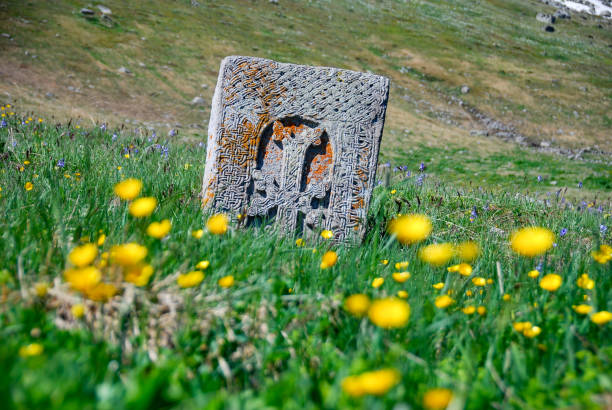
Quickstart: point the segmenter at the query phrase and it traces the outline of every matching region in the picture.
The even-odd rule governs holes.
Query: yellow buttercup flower
[[[473,292],[472,291],[468,289],[467,291],[466,289],[465,295],[469,297],[473,295]]]
[[[210,263],[208,260],[203,260],[197,263],[199,264],[196,265],[196,269],[201,270],[205,270],[209,267]]]
[[[221,235],[226,233],[228,228],[228,223],[229,221],[227,216],[223,214],[215,214],[208,219],[206,225],[208,232],[217,235]]]
[[[368,311],[368,316],[371,322],[382,328],[396,328],[405,326],[407,324],[410,314],[410,306],[404,300],[392,297],[379,299],[372,302]]]
[[[397,282],[399,283],[403,283],[408,280],[411,276],[412,275],[408,272],[404,271],[405,272],[397,272],[392,274],[393,279]]]
[[[114,190],[115,194],[124,200],[133,200],[139,195],[143,185],[142,181],[138,179],[130,178],[115,185]]]
[[[394,369],[383,369],[375,371],[365,372],[360,375],[346,377],[342,381],[342,390],[347,394],[353,397],[360,397],[367,394],[380,396],[386,393],[399,382],[401,377],[399,372]]]
[[[106,238],[106,235],[102,233],[98,238],[97,243],[98,246],[103,246],[105,242]]]
[[[436,296],[435,303],[434,301],[435,306],[441,309],[443,309],[449,307],[454,301],[452,298],[447,295],[442,295],[437,297]]]
[[[559,289],[562,283],[562,279],[561,276],[554,274],[546,274],[540,281],[539,286],[543,289],[553,292]]]
[[[74,318],[78,319],[84,316],[85,310],[85,309],[84,305],[79,303],[80,304],[76,304],[71,307],[71,312]]]
[[[167,235],[170,232],[172,224],[171,224],[170,220],[166,219],[159,222],[153,222],[148,226],[147,231],[148,235],[154,238],[161,239]]]
[[[471,315],[475,313],[476,312],[476,308],[473,306],[468,306],[463,308],[462,307],[462,312],[467,315]]]
[[[19,355],[24,358],[34,356],[36,356],[41,355],[44,349],[42,345],[38,343],[34,343],[21,347],[19,350]]]
[[[443,282],[439,282],[437,283],[432,285],[433,288],[437,290],[439,290],[443,289],[445,284]]]
[[[69,269],[64,272],[64,278],[70,285],[74,289],[84,293],[95,286],[100,282],[102,275],[99,269],[89,266],[89,267]]]
[[[423,398],[423,407],[427,409],[435,410],[439,410],[447,408],[453,397],[453,394],[451,390],[444,388],[436,388],[430,390],[426,392]]]
[[[505,301],[509,301],[511,300],[511,296],[508,294],[504,294],[502,298]]]
[[[599,249],[600,250],[594,251],[591,254],[595,261],[601,264],[604,264],[612,260],[612,247],[608,245],[602,244]]]
[[[397,192],[396,189],[394,189],[390,191],[391,195],[397,194],[395,193]]]
[[[395,263],[395,269],[399,271],[399,270],[403,270],[407,268],[409,266],[409,262],[407,261],[401,261],[403,262],[399,262]]]
[[[441,266],[447,263],[450,259],[452,257],[453,251],[452,245],[449,243],[442,243],[440,244],[432,244],[420,249],[419,252],[419,257],[425,262],[430,264],[434,266]]]
[[[480,316],[484,316],[486,314],[487,310],[485,306],[479,306],[477,309],[477,311]]]
[[[540,274],[540,272],[539,271],[534,269],[528,272],[528,276],[531,278],[537,278]]]
[[[152,266],[148,264],[138,265],[128,267],[124,277],[125,281],[133,284],[139,287],[146,286],[154,272],[154,270]]]
[[[594,288],[595,284],[594,280],[593,280],[589,277],[587,273],[583,273],[577,281],[577,286],[584,289],[590,290]]]
[[[90,299],[94,301],[99,301],[103,302],[107,301],[111,298],[116,294],[118,290],[113,284],[103,283],[98,283],[97,285],[86,290],[85,295]]]
[[[192,231],[191,235],[196,239],[200,239],[203,235],[204,232],[203,229],[197,229],[199,230]]]
[[[320,266],[321,269],[325,269],[329,268],[333,266],[337,263],[338,258],[336,252],[332,251],[328,251],[323,255],[322,260]]]
[[[475,277],[472,279],[472,283],[476,286],[481,286],[481,287],[486,285],[486,279],[482,277]]]
[[[375,288],[378,288],[384,284],[384,278],[380,277],[376,277],[372,282],[371,286]]]
[[[592,308],[592,306],[584,304],[579,304],[581,305],[573,305],[572,307],[575,312],[582,315],[585,315],[591,312]]]
[[[397,296],[403,299],[405,299],[409,297],[408,292],[404,290],[401,290],[397,292]]]
[[[524,256],[531,257],[543,254],[552,248],[555,237],[553,232],[548,229],[540,227],[526,227],[518,230],[512,234],[510,241],[512,249],[517,253]]]
[[[389,261],[388,259],[384,259],[380,261],[382,262],[381,263],[384,265],[388,265]]]
[[[448,272],[457,272],[461,274],[463,276],[469,276],[471,275],[473,270],[471,266],[472,265],[470,265],[466,263],[461,263],[459,264],[450,266],[447,269]]]
[[[31,191],[33,188],[33,184],[30,182],[26,182],[24,186],[25,190],[27,191]]]
[[[144,198],[139,198],[130,203],[129,207],[129,211],[132,216],[140,218],[150,216],[153,212],[157,206],[157,199],[153,197],[142,197]]]
[[[325,239],[329,239],[333,238],[333,232],[330,230],[323,230],[320,235]]]
[[[46,296],[48,291],[49,286],[48,283],[44,282],[37,282],[34,287],[36,295],[40,298],[42,298]]]
[[[228,288],[234,285],[235,281],[234,277],[232,275],[228,275],[223,277],[218,280],[218,285],[223,288]]]
[[[513,325],[514,330],[522,333],[525,329],[529,328],[533,327],[532,326],[531,322],[526,321],[524,322],[515,322]]]
[[[180,274],[177,279],[178,285],[183,288],[193,287],[198,285],[202,282],[204,278],[204,274],[199,271],[193,271],[186,274]]]
[[[477,242],[471,241],[465,241],[455,246],[455,254],[464,262],[471,262],[475,260],[480,254],[480,248]]]
[[[601,311],[596,313],[591,316],[591,321],[594,323],[598,325],[602,325],[611,321],[612,319],[612,313],[607,311]]]
[[[301,247],[303,247],[305,245],[305,241],[301,238],[297,238],[295,242],[296,246]]]
[[[357,317],[361,317],[366,314],[370,305],[370,300],[368,296],[363,294],[355,294],[346,298],[344,302],[344,307],[346,311]]]
[[[417,243],[427,238],[432,230],[432,224],[430,220],[427,216],[420,214],[412,214],[410,215],[404,215],[394,218],[389,225],[388,229],[389,233],[394,235],[399,242],[405,245],[409,245]]]
[[[531,327],[525,328],[523,331],[523,335],[526,337],[530,338],[534,338],[535,337],[541,333],[541,328],[537,326],[533,326]]]
[[[132,266],[137,264],[143,260],[146,256],[148,252],[147,248],[143,246],[136,243],[129,243],[121,245],[115,246],[111,249],[111,259],[116,263],[123,266]]]
[[[76,266],[80,268],[84,267],[91,264],[97,256],[98,252],[96,245],[92,244],[84,244],[86,245],[79,246],[75,248],[69,253],[68,258],[71,263]]]

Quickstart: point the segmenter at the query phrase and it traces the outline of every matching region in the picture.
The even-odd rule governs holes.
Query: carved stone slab
[[[284,231],[304,236],[316,235],[323,229],[330,229],[337,241],[363,236],[365,220],[373,187],[389,89],[389,79],[380,76],[326,67],[315,67],[281,63],[261,58],[230,56],[222,61],[212,104],[203,190],[205,207],[219,212],[245,215],[247,225],[259,225],[275,219]]]

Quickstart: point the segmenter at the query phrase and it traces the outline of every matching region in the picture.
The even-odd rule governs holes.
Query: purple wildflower
[[[411,176],[411,171],[407,171],[406,174],[406,178],[410,178]]]
[[[5,119],[3,118],[1,122],[0,123],[0,128],[4,128],[7,127],[7,123]]]
[[[600,226],[600,231],[602,234],[606,234],[605,233],[607,230],[607,226],[602,224]]]
[[[58,160],[57,165],[57,167],[62,168],[65,166],[65,161],[62,157],[62,159]]]
[[[114,133],[112,136],[112,141],[114,142],[117,138],[118,137],[117,134]]]
[[[478,217],[477,210],[476,206],[473,206],[471,213],[471,218],[469,219],[473,220],[477,218]]]
[[[422,186],[424,177],[424,174],[420,174],[417,179],[416,183],[418,186]]]
[[[540,175],[538,175],[537,180],[539,182],[543,181],[542,180],[542,176]]]
[[[421,162],[419,167],[419,171],[423,172],[426,168],[425,163],[423,162]]]
[[[103,123],[100,127],[100,128],[102,131],[106,131],[107,127],[106,123]]]
[[[583,186],[583,184],[581,180],[578,184],[578,188],[582,188]]]
[[[567,230],[566,228],[562,228],[560,231],[559,236],[562,237],[566,235],[567,234]]]
[[[173,137],[177,135],[177,131],[175,129],[171,129],[168,134],[169,137]]]

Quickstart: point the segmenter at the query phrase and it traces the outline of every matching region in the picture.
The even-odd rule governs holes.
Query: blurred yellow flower
[[[532,270],[528,272],[528,276],[531,278],[537,278],[540,274],[541,273],[537,270]]]
[[[103,246],[105,242],[106,238],[106,235],[102,233],[100,235],[97,240],[97,245],[99,246]]]
[[[115,194],[124,200],[132,200],[136,198],[139,194],[143,186],[143,184],[141,180],[133,178],[129,178],[115,185],[114,190]]]
[[[384,265],[388,265],[389,261],[388,259],[384,259],[380,261],[382,262],[381,263]]]
[[[395,263],[395,269],[397,270],[401,270],[405,269],[409,266],[409,262],[407,261],[401,261],[403,262],[399,262]]]
[[[463,308],[462,307],[462,312],[467,315],[471,315],[475,313],[476,312],[476,308],[473,306],[467,306]]]
[[[323,255],[322,260],[320,266],[321,269],[325,269],[329,268],[333,266],[337,263],[338,258],[336,252],[332,251],[328,251]]]
[[[595,285],[595,284],[594,280],[589,277],[587,273],[583,273],[578,279],[577,282],[577,286],[584,289],[589,290],[593,289]]]
[[[204,232],[203,229],[197,229],[199,230],[192,231],[191,235],[196,239],[200,239],[203,235]]]
[[[579,304],[581,305],[573,305],[572,307],[575,312],[579,314],[584,315],[590,313],[592,309],[592,306],[584,304]]]
[[[592,256],[595,261],[601,264],[604,264],[612,260],[612,247],[608,245],[602,244],[598,250],[591,253]]]
[[[437,290],[439,290],[443,289],[445,284],[443,282],[439,282],[437,283],[432,285],[433,288]]]
[[[426,392],[423,398],[423,407],[427,409],[435,410],[439,410],[447,408],[453,397],[453,394],[451,390],[444,388],[436,388],[430,390]]]
[[[346,298],[344,302],[344,307],[346,311],[357,317],[361,317],[366,314],[370,305],[370,300],[368,296],[363,294],[355,294]]]
[[[296,246],[301,247],[303,247],[305,245],[305,241],[301,238],[297,238],[295,242]]]
[[[476,286],[481,286],[481,287],[486,285],[486,279],[482,277],[475,277],[472,279],[472,283]]]
[[[196,265],[196,269],[201,270],[205,270],[209,267],[210,263],[208,260],[203,260],[197,263],[199,264]]]
[[[333,232],[330,230],[323,230],[320,235],[325,239],[329,239],[333,238]]]
[[[99,301],[103,302],[107,301],[111,298],[116,294],[118,290],[113,284],[103,283],[99,283],[91,288],[87,289],[85,295],[90,299],[94,301]]]
[[[466,290],[465,294],[469,297],[473,295],[473,292],[470,290]]]
[[[347,394],[353,397],[360,397],[367,394],[380,396],[386,393],[400,381],[401,375],[396,369],[382,369],[375,371],[365,372],[359,375],[346,377],[342,381],[342,390]]]
[[[218,285],[223,288],[229,288],[233,286],[235,282],[234,276],[230,275],[222,277],[218,281]]]
[[[511,300],[511,296],[508,294],[504,294],[502,298],[505,301],[509,301]]]
[[[487,310],[485,306],[480,306],[477,308],[477,312],[480,316],[484,316],[486,314]]]
[[[447,269],[448,272],[457,272],[461,274],[463,276],[469,276],[471,275],[473,270],[471,266],[472,265],[470,265],[466,263],[461,263],[459,264],[450,266]]]
[[[405,245],[410,245],[422,241],[428,237],[432,230],[432,224],[430,220],[427,216],[420,214],[411,214],[396,217],[389,223],[388,232],[394,235],[399,242]]]
[[[194,271],[184,274],[179,274],[177,281],[178,285],[183,288],[193,287],[199,285],[203,281],[204,277],[204,273],[200,271]]]
[[[29,165],[30,163],[30,161],[28,160],[26,160],[22,163],[25,165]]]
[[[419,256],[423,261],[428,263],[434,266],[441,266],[445,264],[449,261],[452,256],[453,252],[453,246],[449,243],[441,243],[439,244],[432,244],[420,249],[419,252]]]
[[[540,281],[539,286],[543,289],[553,292],[557,290],[558,290],[562,283],[562,280],[561,276],[554,274],[546,274]]]
[[[372,323],[382,328],[396,328],[405,326],[409,320],[410,312],[410,306],[404,300],[392,297],[379,299],[372,302],[368,311],[368,316]]]
[[[27,191],[31,191],[33,188],[33,184],[30,182],[26,182],[24,186],[25,190]]]
[[[380,277],[376,277],[378,278],[373,279],[371,286],[374,288],[378,288],[384,284],[384,278]]]
[[[89,267],[69,269],[64,272],[64,277],[73,289],[80,291],[84,293],[95,286],[100,282],[102,275],[99,269],[92,266]]]
[[[44,282],[37,282],[34,287],[36,295],[40,298],[42,298],[46,296],[48,291],[49,286],[48,283]]]
[[[153,212],[157,206],[157,199],[153,197],[142,197],[144,198],[139,198],[130,203],[129,207],[129,211],[132,216],[140,218],[150,216]]]
[[[395,193],[397,192],[396,189],[394,189],[390,191],[391,195],[397,194]]]
[[[145,258],[148,252],[147,248],[143,246],[136,243],[129,243],[121,245],[115,246],[111,249],[110,254],[112,261],[120,265],[125,266],[129,266],[136,265]]]
[[[512,249],[517,253],[524,256],[531,257],[543,254],[552,248],[555,237],[552,231],[548,229],[540,227],[526,227],[518,230],[511,235],[510,241]]]
[[[392,278],[397,282],[399,283],[403,283],[408,280],[411,276],[411,275],[409,272],[405,271],[403,272],[397,272],[392,274]]]
[[[591,316],[591,321],[594,323],[598,325],[602,325],[611,321],[612,319],[612,313],[607,311],[601,311],[596,313]]]
[[[92,244],[87,244],[80,246],[76,247],[69,253],[68,258],[71,263],[75,266],[81,268],[91,264],[97,256],[98,252],[96,245]]]
[[[437,297],[436,296],[435,303],[434,301],[435,306],[441,309],[443,309],[449,307],[454,301],[452,298],[447,295],[442,295]]]
[[[74,318],[79,319],[83,316],[85,312],[85,308],[83,304],[78,303],[78,304],[73,305],[71,308],[71,312]]]
[[[404,290],[401,290],[397,292],[397,296],[403,299],[405,299],[409,297],[408,292]]]
[[[147,231],[148,235],[154,238],[161,239],[167,235],[171,229],[172,225],[170,219],[166,219],[159,222],[153,222],[148,226]]]
[[[470,241],[465,241],[455,246],[455,254],[464,262],[471,262],[475,260],[479,256],[480,252],[480,247],[476,242]]]
[[[526,337],[530,338],[534,338],[535,337],[541,333],[541,328],[537,326],[533,326],[531,327],[525,328],[523,331],[523,335]]]
[[[36,356],[41,355],[44,349],[42,345],[38,343],[33,343],[25,346],[22,346],[19,350],[19,355],[24,358],[34,356]]]
[[[148,264],[139,264],[127,268],[124,278],[126,282],[134,284],[136,286],[141,287],[146,286],[154,272],[154,270],[152,266]]]
[[[206,225],[208,232],[217,235],[221,235],[226,233],[228,228],[228,221],[229,223],[228,217],[224,214],[215,214],[208,219]]]

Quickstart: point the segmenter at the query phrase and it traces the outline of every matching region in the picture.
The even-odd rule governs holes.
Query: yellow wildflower
[[[601,311],[596,313],[591,316],[591,321],[596,324],[601,325],[602,325],[611,321],[612,319],[612,313],[607,311]]]
[[[320,266],[321,269],[325,269],[329,268],[333,266],[337,263],[338,258],[336,252],[332,251],[328,251],[323,255],[322,260]]]
[[[197,229],[199,230],[192,231],[191,235],[196,239],[200,239],[203,235],[204,232],[203,229]]]
[[[228,275],[223,277],[218,280],[218,285],[223,288],[228,288],[234,285],[235,281],[234,277],[232,275]]]
[[[408,280],[411,276],[411,275],[409,272],[405,271],[403,272],[397,272],[392,274],[393,279],[397,282],[399,283],[403,283]]]
[[[438,410],[447,408],[453,397],[453,394],[451,390],[444,388],[436,388],[430,390],[426,392],[423,398],[423,407],[427,409]]]
[[[97,243],[98,246],[103,246],[105,242],[106,238],[106,235],[102,233],[98,238]]]
[[[136,243],[128,243],[122,245],[114,246],[111,250],[111,259],[116,263],[123,266],[129,266],[136,265],[145,258],[148,252],[147,248],[143,246]]]
[[[330,230],[323,230],[320,235],[325,239],[329,239],[333,238],[333,232]]]
[[[388,265],[389,261],[388,259],[384,259],[380,261],[382,262],[381,263],[384,265]]]
[[[472,283],[476,286],[481,286],[481,287],[486,285],[486,279],[482,277],[475,277],[472,279]]]
[[[575,312],[579,314],[584,315],[590,313],[592,309],[592,306],[584,304],[579,304],[581,305],[573,305],[572,307]]]
[[[546,274],[540,281],[539,286],[543,289],[553,292],[557,290],[558,290],[562,283],[562,280],[561,276],[554,274]]]
[[[115,194],[124,200],[132,200],[136,198],[139,194],[143,186],[143,184],[141,180],[133,178],[129,178],[115,185],[114,190]]]
[[[462,261],[467,262],[471,262],[475,260],[479,256],[480,252],[480,247],[476,242],[470,241],[465,241],[455,246],[455,253]]]
[[[33,188],[33,184],[30,182],[26,182],[24,186],[25,190],[27,191],[31,191]]]
[[[41,298],[45,297],[48,291],[49,286],[48,283],[44,282],[37,282],[34,287],[36,295],[40,298]]]
[[[397,296],[403,299],[405,299],[409,297],[408,292],[404,290],[401,290],[397,292]]]
[[[148,235],[154,238],[161,239],[167,235],[171,229],[172,224],[169,219],[165,219],[160,222],[153,222],[148,226],[147,231]]]
[[[452,298],[446,295],[442,295],[435,298],[435,306],[441,309],[443,309],[449,307],[454,301]]]
[[[367,394],[380,396],[386,393],[400,381],[400,373],[394,369],[381,369],[381,370],[366,372],[359,375],[346,377],[342,381],[342,390],[347,394],[353,397],[360,397]]]
[[[355,294],[346,298],[344,302],[344,307],[348,312],[357,317],[361,317],[366,314],[370,305],[370,301],[369,297],[363,294]]]
[[[527,322],[515,322],[513,325],[514,330],[521,333],[526,329],[531,328],[532,326],[531,322],[525,321]]]
[[[103,283],[99,283],[91,288],[87,289],[85,295],[90,299],[94,301],[99,301],[104,302],[108,300],[114,296],[117,292],[117,288],[113,284]]]
[[[540,274],[540,272],[539,271],[534,269],[528,272],[528,276],[531,278],[537,278]]]
[[[457,272],[461,274],[463,276],[469,276],[471,275],[473,270],[471,266],[472,265],[470,265],[466,263],[461,263],[457,265],[453,265],[447,268],[448,273],[449,272]]]
[[[530,338],[534,338],[535,337],[541,333],[541,328],[537,326],[533,326],[531,327],[525,328],[523,331],[523,335],[526,337]]]
[[[201,270],[205,270],[209,267],[210,263],[208,260],[203,260],[197,263],[199,264],[196,265],[196,269]]]
[[[389,233],[394,235],[399,242],[405,245],[410,245],[422,241],[428,237],[432,230],[432,225],[430,220],[427,216],[420,214],[412,214],[410,215],[404,215],[394,218],[389,225],[388,229]]]
[[[470,290],[466,290],[465,294],[469,297],[473,295],[473,292]]]
[[[64,273],[64,277],[66,281],[70,284],[73,289],[80,291],[84,293],[95,286],[100,282],[102,274],[99,269],[89,266],[90,267],[68,269]]]
[[[129,211],[132,216],[140,218],[141,217],[146,217],[151,215],[157,206],[157,199],[153,197],[144,197],[134,200],[129,206]]]
[[[29,165],[30,163],[30,161],[28,160],[26,160],[22,163],[25,165]]]
[[[404,300],[392,297],[379,299],[372,302],[368,311],[368,316],[371,322],[382,328],[396,328],[405,326],[409,320],[410,312],[410,306]]]
[[[371,286],[375,288],[378,288],[384,284],[384,278],[380,277],[376,277],[372,282]]]
[[[208,219],[206,225],[208,232],[217,235],[221,235],[226,233],[228,228],[228,217],[223,214],[215,214]]]
[[[502,298],[505,301],[509,301],[511,300],[511,296],[508,294],[504,294]]]
[[[467,306],[463,308],[462,307],[462,312],[467,315],[471,315],[475,313],[476,312],[476,308],[473,306]]]
[[[78,304],[73,305],[71,308],[71,312],[74,318],[79,319],[84,316],[85,310],[85,308],[83,304],[78,303]]]
[[[34,356],[36,356],[41,355],[44,349],[42,345],[38,343],[34,343],[21,347],[19,350],[19,355],[24,358]]]
[[[590,290],[594,288],[595,284],[594,280],[589,277],[587,273],[583,273],[577,281],[577,286],[584,289]]]
[[[403,270],[407,268],[409,266],[409,262],[407,261],[401,261],[403,262],[399,262],[395,263],[395,269],[399,271],[399,270]]]
[[[301,247],[303,247],[305,245],[305,241],[301,238],[297,238],[295,242],[296,246]]]
[[[512,249],[518,254],[529,257],[533,257],[545,253],[552,247],[555,237],[552,231],[548,229],[539,227],[528,227],[520,229],[512,234],[510,241]]]
[[[71,263],[76,266],[80,268],[84,267],[91,264],[97,256],[98,252],[96,245],[92,244],[84,244],[86,245],[79,246],[75,248],[69,253],[68,258]]]
[[[484,316],[486,314],[487,310],[485,306],[480,306],[477,308],[477,312],[480,316]]]
[[[391,195],[397,194],[395,193],[397,192],[396,189],[394,189],[390,191]]]
[[[445,264],[449,261],[452,256],[453,252],[453,246],[449,243],[442,243],[440,244],[432,244],[420,249],[419,252],[419,257],[424,261],[432,265],[437,266],[441,266]]]
[[[443,289],[445,284],[443,282],[439,282],[437,283],[432,285],[434,289],[439,290]]]
[[[184,288],[193,287],[198,285],[202,282],[204,278],[204,274],[199,271],[193,271],[186,274],[179,274],[177,279],[177,283],[180,287]]]
[[[154,272],[154,270],[152,266],[148,264],[141,265],[135,265],[128,268],[125,275],[125,281],[133,284],[139,287],[145,286]]]
[[[494,280],[492,278],[488,278],[486,281],[487,284],[493,284],[494,282]]]

